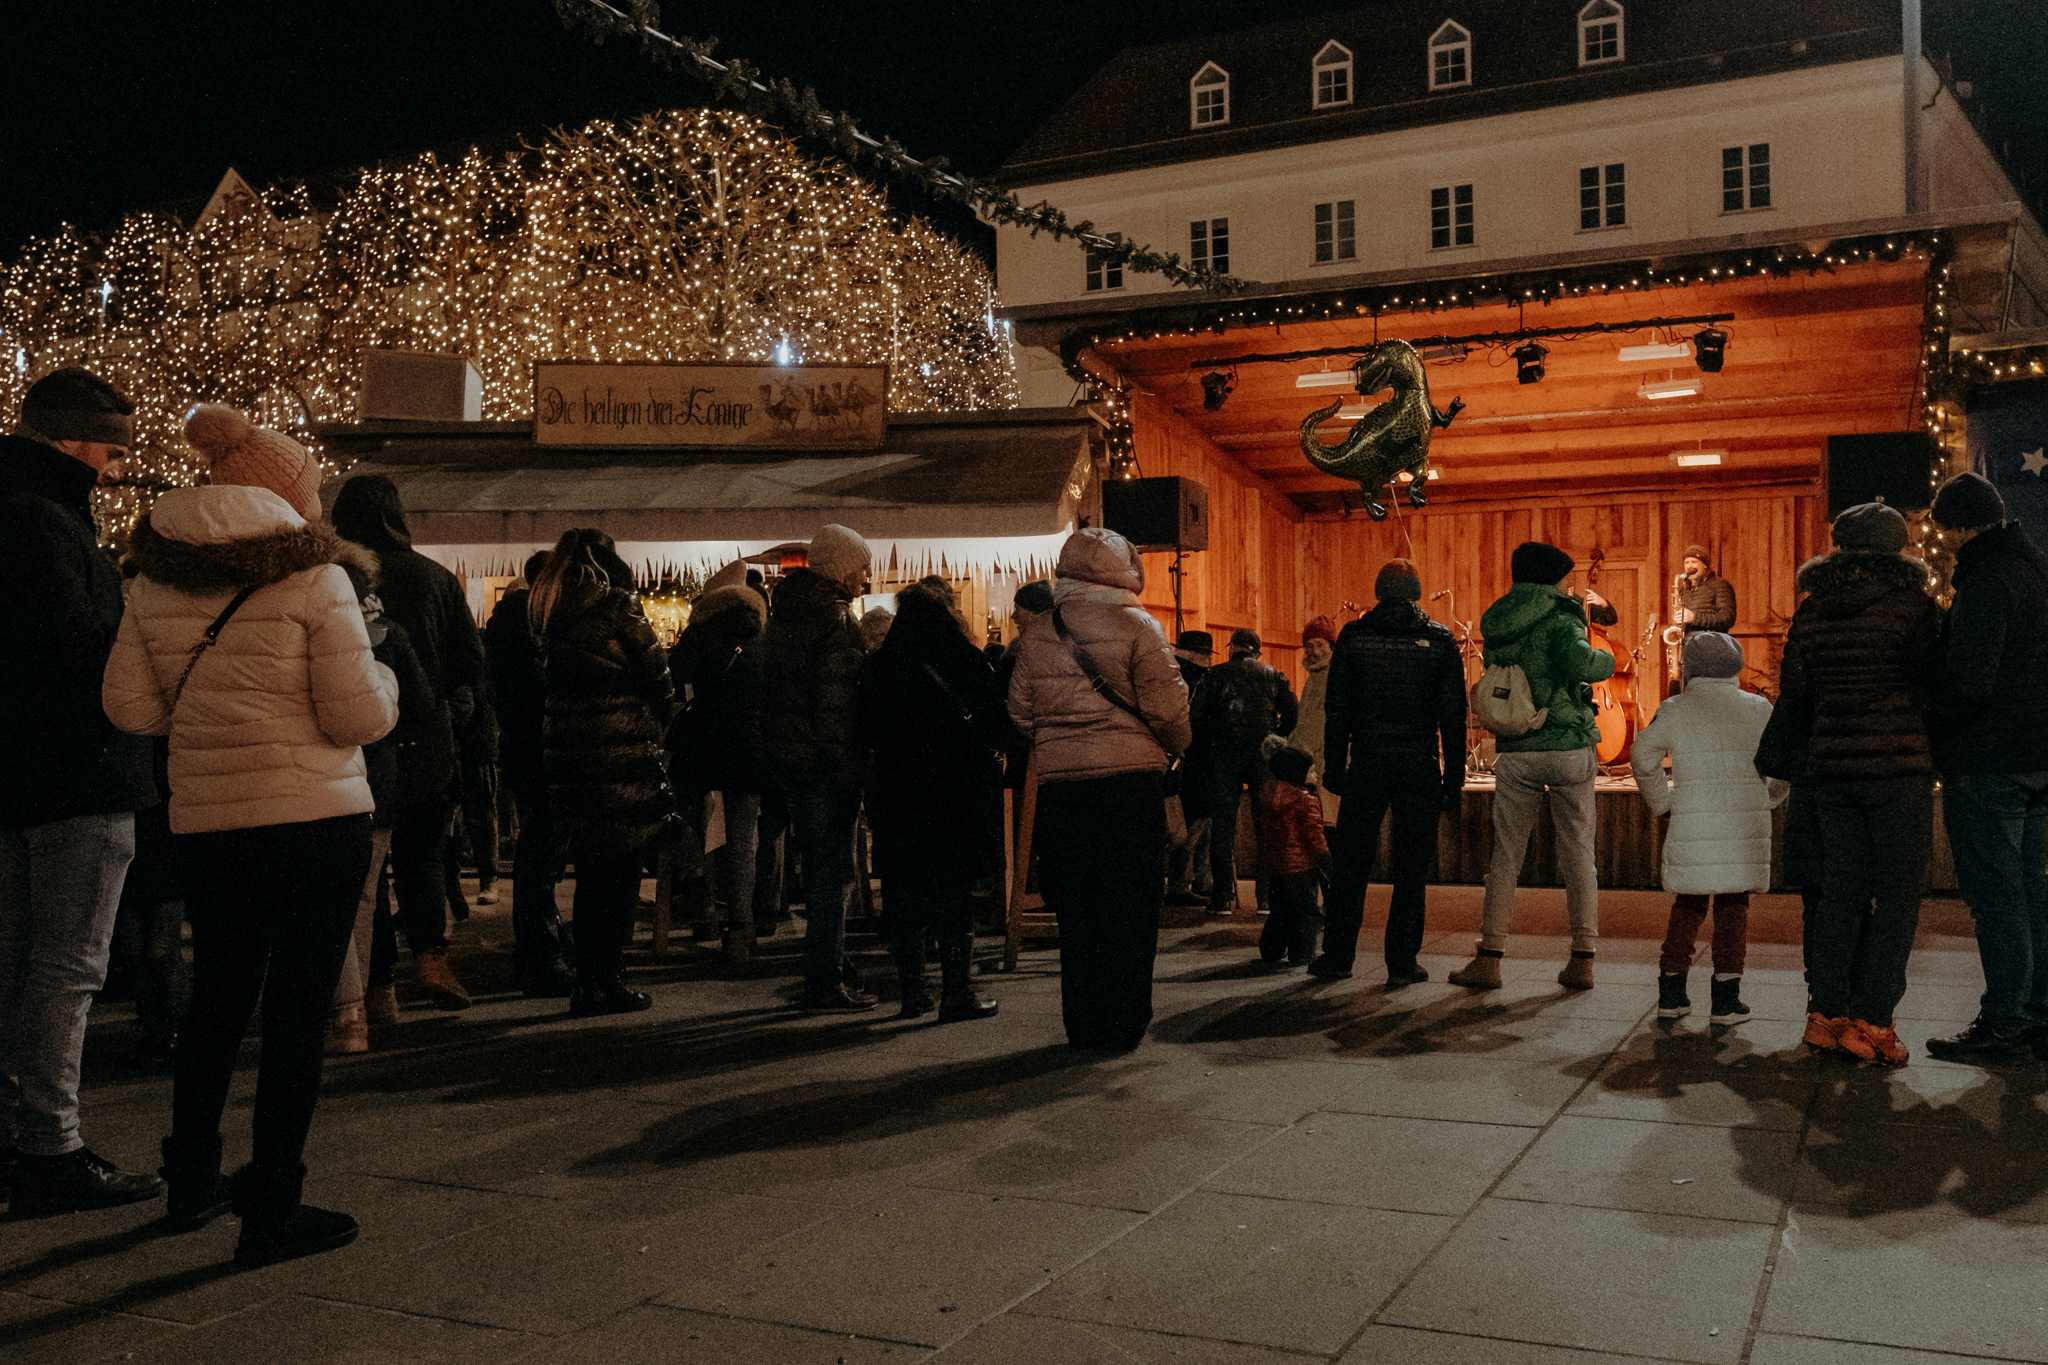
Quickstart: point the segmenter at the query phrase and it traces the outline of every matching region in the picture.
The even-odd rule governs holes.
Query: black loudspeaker
[[[1102,486],[1104,524],[1143,550],[1207,550],[1209,542],[1209,506],[1206,486],[1182,477],[1156,477],[1131,480],[1107,480]]]
[[[1931,504],[1930,468],[1938,453],[1934,438],[1923,431],[1829,437],[1827,449],[1828,516],[1832,518],[1847,508],[1880,499],[1900,511],[1924,510]]]

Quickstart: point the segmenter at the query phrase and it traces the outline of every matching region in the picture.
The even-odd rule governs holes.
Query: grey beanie
[[[30,385],[21,402],[21,422],[35,434],[51,441],[73,440],[130,447],[133,443],[133,403],[109,382],[83,368],[69,367],[54,371]]]
[[[1744,656],[1741,644],[1732,635],[1715,631],[1695,631],[1686,638],[1683,649],[1684,666],[1687,678],[1734,678],[1739,676],[1744,666]]]
[[[1836,517],[1831,527],[1833,543],[1841,550],[1896,554],[1903,551],[1908,541],[1907,523],[1901,513],[1881,501],[1853,505]]]

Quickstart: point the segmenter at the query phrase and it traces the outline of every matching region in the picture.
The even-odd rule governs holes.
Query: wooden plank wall
[[[1140,469],[1147,477],[1181,476],[1203,483],[1209,491],[1212,535],[1210,549],[1186,556],[1182,615],[1185,629],[1207,629],[1214,633],[1219,660],[1231,630],[1245,626],[1262,632],[1266,659],[1300,682],[1299,651],[1300,605],[1307,597],[1300,577],[1298,552],[1302,515],[1292,502],[1267,488],[1263,480],[1217,449],[1204,435],[1164,403],[1139,394],[1133,402],[1134,440]],[[1174,624],[1170,553],[1145,555],[1147,581],[1143,599],[1171,636]]]
[[[1184,624],[1213,631],[1220,654],[1230,630],[1249,625],[1266,639],[1266,658],[1300,682],[1298,629],[1317,613],[1348,620],[1344,601],[1369,609],[1377,570],[1391,557],[1412,557],[1421,571],[1427,597],[1446,588],[1455,596],[1423,604],[1438,620],[1475,620],[1510,585],[1510,552],[1524,540],[1545,540],[1563,547],[1587,566],[1596,547],[1607,559],[1597,586],[1620,611],[1620,635],[1639,644],[1650,613],[1668,622],[1670,583],[1687,544],[1701,543],[1738,592],[1740,637],[1750,663],[1749,685],[1772,692],[1784,629],[1796,605],[1796,569],[1827,545],[1823,498],[1818,481],[1688,494],[1575,495],[1497,503],[1447,503],[1373,522],[1361,512],[1346,519],[1308,519],[1165,404],[1140,395],[1133,404],[1135,448],[1144,474],[1192,477],[1210,489],[1211,548],[1186,557]],[[1171,555],[1148,554],[1145,603],[1172,629]]]
[[[1370,607],[1377,569],[1391,557],[1412,557],[1420,569],[1427,597],[1448,588],[1454,597],[1424,604],[1436,619],[1473,621],[1509,586],[1511,550],[1524,540],[1545,540],[1569,550],[1583,566],[1572,586],[1580,590],[1595,548],[1607,557],[1597,586],[1620,612],[1619,632],[1627,642],[1639,643],[1651,612],[1668,622],[1670,583],[1687,544],[1701,543],[1738,592],[1737,636],[1743,640],[1753,674],[1751,685],[1774,684],[1780,643],[1796,602],[1797,567],[1823,547],[1826,535],[1820,490],[1805,484],[1692,496],[1633,495],[1600,501],[1581,497],[1489,506],[1451,505],[1374,523],[1361,513],[1347,520],[1311,520],[1301,524],[1301,615],[1340,614],[1343,600]]]

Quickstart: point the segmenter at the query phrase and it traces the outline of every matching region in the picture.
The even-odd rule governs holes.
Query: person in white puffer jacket
[[[1191,740],[1188,691],[1161,628],[1137,598],[1144,583],[1143,563],[1127,540],[1106,528],[1085,528],[1068,537],[1059,555],[1053,610],[1029,622],[1020,638],[1007,700],[1011,719],[1030,740],[1038,790],[1034,839],[1043,890],[1058,919],[1061,949],[1063,1019],[1072,1046],[1123,1052],[1139,1046],[1152,1018],[1152,980],[1163,891],[1166,828],[1164,775],[1170,757],[1183,753]],[[1083,654],[1100,674],[1093,683],[1080,659]]]
[[[187,417],[187,436],[210,467],[211,485],[166,492],[134,531],[131,552],[137,573],[104,678],[102,700],[109,718],[125,732],[169,735],[170,820],[185,870],[194,947],[191,1008],[177,1051],[171,1135],[164,1144],[172,1227],[194,1229],[232,1206],[243,1220],[235,1260],[257,1265],[345,1244],[357,1235],[353,1218],[301,1205],[303,1151],[317,1097],[327,1020],[370,860],[373,799],[360,746],[383,737],[397,721],[398,684],[391,670],[374,659],[356,593],[336,559],[341,542],[319,519],[318,464],[290,438],[253,427],[231,410],[206,406]],[[252,1161],[228,1184],[221,1178],[221,1121],[237,1054],[260,995],[263,1013]]]
[[[1711,907],[1714,919],[1711,1024],[1721,1028],[1741,1023],[1750,1012],[1739,996],[1746,951],[1746,923],[1751,893],[1768,890],[1771,876],[1772,810],[1787,797],[1788,784],[1758,776],[1754,757],[1773,708],[1769,700],[1739,688],[1743,657],[1740,642],[1725,633],[1699,630],[1684,643],[1685,691],[1663,703],[1652,723],[1635,740],[1631,762],[1640,793],[1654,815],[1671,816],[1663,847],[1663,883],[1675,898],[1660,959],[1658,1018],[1675,1020],[1690,1012],[1686,981],[1698,932]]]

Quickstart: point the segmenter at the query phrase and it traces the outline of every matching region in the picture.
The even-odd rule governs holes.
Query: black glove
[[[1340,797],[1344,795],[1345,781],[1345,772],[1339,768],[1322,773],[1321,790]]]

